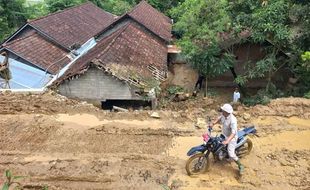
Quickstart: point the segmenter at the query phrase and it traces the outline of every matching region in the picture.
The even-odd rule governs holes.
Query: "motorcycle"
[[[203,173],[209,170],[210,166],[210,155],[212,152],[215,161],[220,161],[224,159],[229,159],[229,157],[226,145],[222,144],[226,137],[222,134],[212,137],[211,134],[212,128],[208,127],[208,132],[203,135],[203,139],[204,143],[199,146],[193,147],[188,151],[187,155],[190,157],[186,163],[186,171],[189,176],[198,174]],[[256,133],[256,130],[254,126],[251,126],[238,131],[238,136],[237,145],[235,150],[236,154],[239,158],[244,156],[250,153],[253,147],[252,141],[247,137],[247,135]]]

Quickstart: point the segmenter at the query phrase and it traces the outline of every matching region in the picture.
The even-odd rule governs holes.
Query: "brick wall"
[[[94,67],[92,67],[77,79],[74,79],[70,81],[66,81],[61,84],[58,89],[59,89],[60,94],[72,98],[76,98],[84,100],[89,100],[100,101],[108,99],[134,99],[138,98],[133,95],[134,89],[125,83],[111,76],[106,74],[102,71]]]

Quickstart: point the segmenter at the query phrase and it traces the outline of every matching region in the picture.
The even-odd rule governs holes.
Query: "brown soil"
[[[309,156],[310,144],[308,140],[310,136],[310,100],[297,98],[276,99],[267,106],[257,106],[250,108],[239,106],[236,113],[240,126],[247,124],[255,124],[258,131],[258,136],[253,136],[252,140],[254,144],[253,152],[242,160],[247,169],[242,178],[237,177],[235,163],[221,162],[211,164],[211,170],[207,173],[194,178],[187,176],[184,168],[187,158],[186,153],[190,147],[198,145],[202,142],[200,137],[204,129],[195,129],[194,124],[198,118],[209,116],[214,117],[218,114],[215,110],[223,103],[225,98],[211,99],[205,99],[199,98],[178,103],[173,103],[176,108],[159,111],[160,119],[150,118],[150,111],[136,111],[125,113],[112,113],[104,111],[85,103],[71,100],[50,92],[42,95],[36,94],[16,94],[8,93],[0,95],[0,172],[10,169],[16,175],[22,175],[27,177],[18,180],[22,185],[24,189],[42,189],[45,185],[50,189],[155,189],[164,190],[163,185],[167,185],[174,189],[194,190],[205,189],[310,189],[310,167]],[[0,180],[0,187],[4,180],[3,176]],[[215,127],[215,133],[220,130]]]
[[[0,114],[8,114],[31,113],[41,113],[45,114],[62,113],[71,113],[90,112],[94,112],[100,110],[85,102],[81,102],[74,100],[69,99],[63,96],[57,94],[52,91],[41,94],[23,93],[13,94],[8,91],[6,92],[0,93]]]

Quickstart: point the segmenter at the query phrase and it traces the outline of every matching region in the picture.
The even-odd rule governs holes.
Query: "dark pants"
[[[202,85],[204,78],[203,76],[199,76],[199,77],[195,85],[195,88],[196,90],[199,85],[199,91],[200,89],[201,91]]]

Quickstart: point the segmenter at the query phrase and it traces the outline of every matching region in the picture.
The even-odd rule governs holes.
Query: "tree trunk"
[[[207,75],[205,78],[205,88],[204,97],[207,97],[208,87],[208,83],[207,85],[208,81]]]
[[[248,96],[247,95],[245,88],[239,84],[237,84],[239,88],[241,93],[243,96],[244,97]],[[234,78],[234,81],[237,77],[237,75],[234,69],[234,67],[230,67],[231,72]]]
[[[271,82],[272,74],[272,70],[270,67],[268,74],[267,83],[265,91],[269,93]]]

